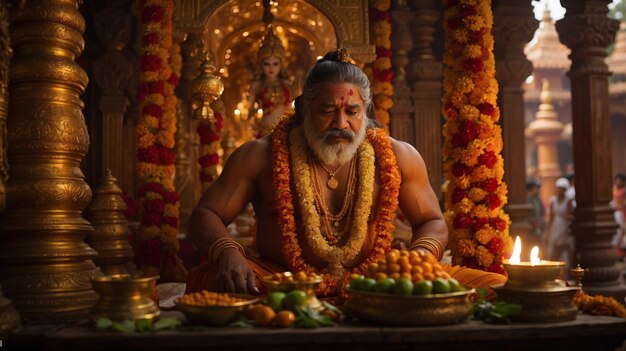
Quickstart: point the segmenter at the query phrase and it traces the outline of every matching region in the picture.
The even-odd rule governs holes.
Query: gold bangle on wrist
[[[221,237],[214,242],[209,248],[208,253],[209,262],[214,265],[216,265],[220,256],[224,250],[232,248],[238,250],[245,257],[245,251],[242,245],[237,242],[231,238],[227,237]]]
[[[408,250],[414,250],[419,248],[427,250],[433,254],[439,262],[443,256],[443,250],[444,252],[443,245],[437,239],[430,237],[423,237],[415,240],[409,245]]]

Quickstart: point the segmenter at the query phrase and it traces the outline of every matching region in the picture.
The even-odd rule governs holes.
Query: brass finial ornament
[[[202,61],[199,68],[200,73],[191,83],[191,87],[192,97],[196,100],[199,105],[194,109],[193,118],[197,120],[204,120],[214,124],[215,120],[214,113],[210,106],[212,102],[216,100],[223,93],[224,85],[219,76],[213,74],[217,68],[213,64],[212,54],[205,48],[201,48],[200,52],[202,56]]]
[[[582,289],[582,280],[585,274],[586,270],[581,267],[579,263],[575,268],[571,268],[570,270],[570,274],[575,281],[576,281],[576,287],[581,287]]]
[[[87,236],[86,242],[99,253],[93,260],[105,275],[128,274],[128,266],[132,264],[133,256],[133,251],[128,242],[130,231],[124,211],[128,208],[121,196],[122,192],[117,183],[117,179],[113,177],[111,170],[107,169],[94,193],[94,199],[87,210],[95,231]]]

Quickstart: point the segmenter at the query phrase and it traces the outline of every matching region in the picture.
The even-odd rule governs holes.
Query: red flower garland
[[[497,87],[493,49],[491,1],[459,0],[444,0],[444,25],[445,43],[444,62],[446,66],[444,74],[444,94],[442,111],[446,119],[444,130],[445,141],[443,150],[445,161],[446,176],[450,181],[446,194],[446,218],[450,231],[450,243],[455,263],[488,271],[505,274],[502,264],[502,259],[511,255],[512,243],[508,232],[509,218],[502,209],[506,202],[507,187],[502,178],[504,173],[503,160],[501,156],[502,144],[501,128],[496,124],[499,119],[499,110],[496,103]]]
[[[223,152],[221,145],[221,141],[220,134],[223,128],[223,118],[220,112],[215,111],[214,115],[217,122],[211,124],[207,122],[201,121],[197,129],[200,140],[200,148],[198,161],[200,168],[199,176],[200,178],[202,191],[206,190],[217,178],[221,172],[222,168],[221,163],[221,155]]]
[[[178,252],[179,197],[174,185],[174,135],[176,127],[176,100],[173,82],[177,82],[178,78],[171,68],[170,50],[172,46],[172,17],[174,4],[172,0],[143,0],[141,14],[141,30],[143,34],[140,60],[141,68],[140,83],[138,89],[138,98],[142,115],[136,129],[138,139],[137,160],[138,158],[139,197],[141,205],[140,214],[140,241],[136,251],[137,264],[145,270],[156,272],[160,266],[163,253],[174,255]]]
[[[386,129],[389,129],[390,118],[389,111],[393,106],[393,86],[391,82],[394,74],[392,69],[391,62],[392,53],[391,48],[391,25],[390,8],[391,4],[390,0],[371,0],[369,8],[369,19],[372,30],[374,43],[376,50],[376,59],[373,64],[373,71],[371,75],[368,75],[372,81],[372,92],[377,119],[385,125]]]

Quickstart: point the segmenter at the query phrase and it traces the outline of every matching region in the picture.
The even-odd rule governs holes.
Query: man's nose
[[[334,123],[333,127],[337,129],[345,129],[349,128],[348,120],[348,116],[347,115],[343,110],[339,110],[336,115],[334,119]]]

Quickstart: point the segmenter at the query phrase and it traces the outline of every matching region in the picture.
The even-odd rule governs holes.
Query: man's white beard
[[[327,144],[326,139],[330,136],[340,131],[335,129],[319,134],[318,135],[311,121],[311,116],[305,116],[303,124],[304,133],[309,147],[318,158],[322,162],[327,165],[340,165],[346,163],[352,159],[361,144],[364,140],[366,135],[367,120],[364,119],[358,132],[356,133],[349,129],[343,130],[344,136],[348,136],[352,139],[347,144],[342,142],[334,144]]]

